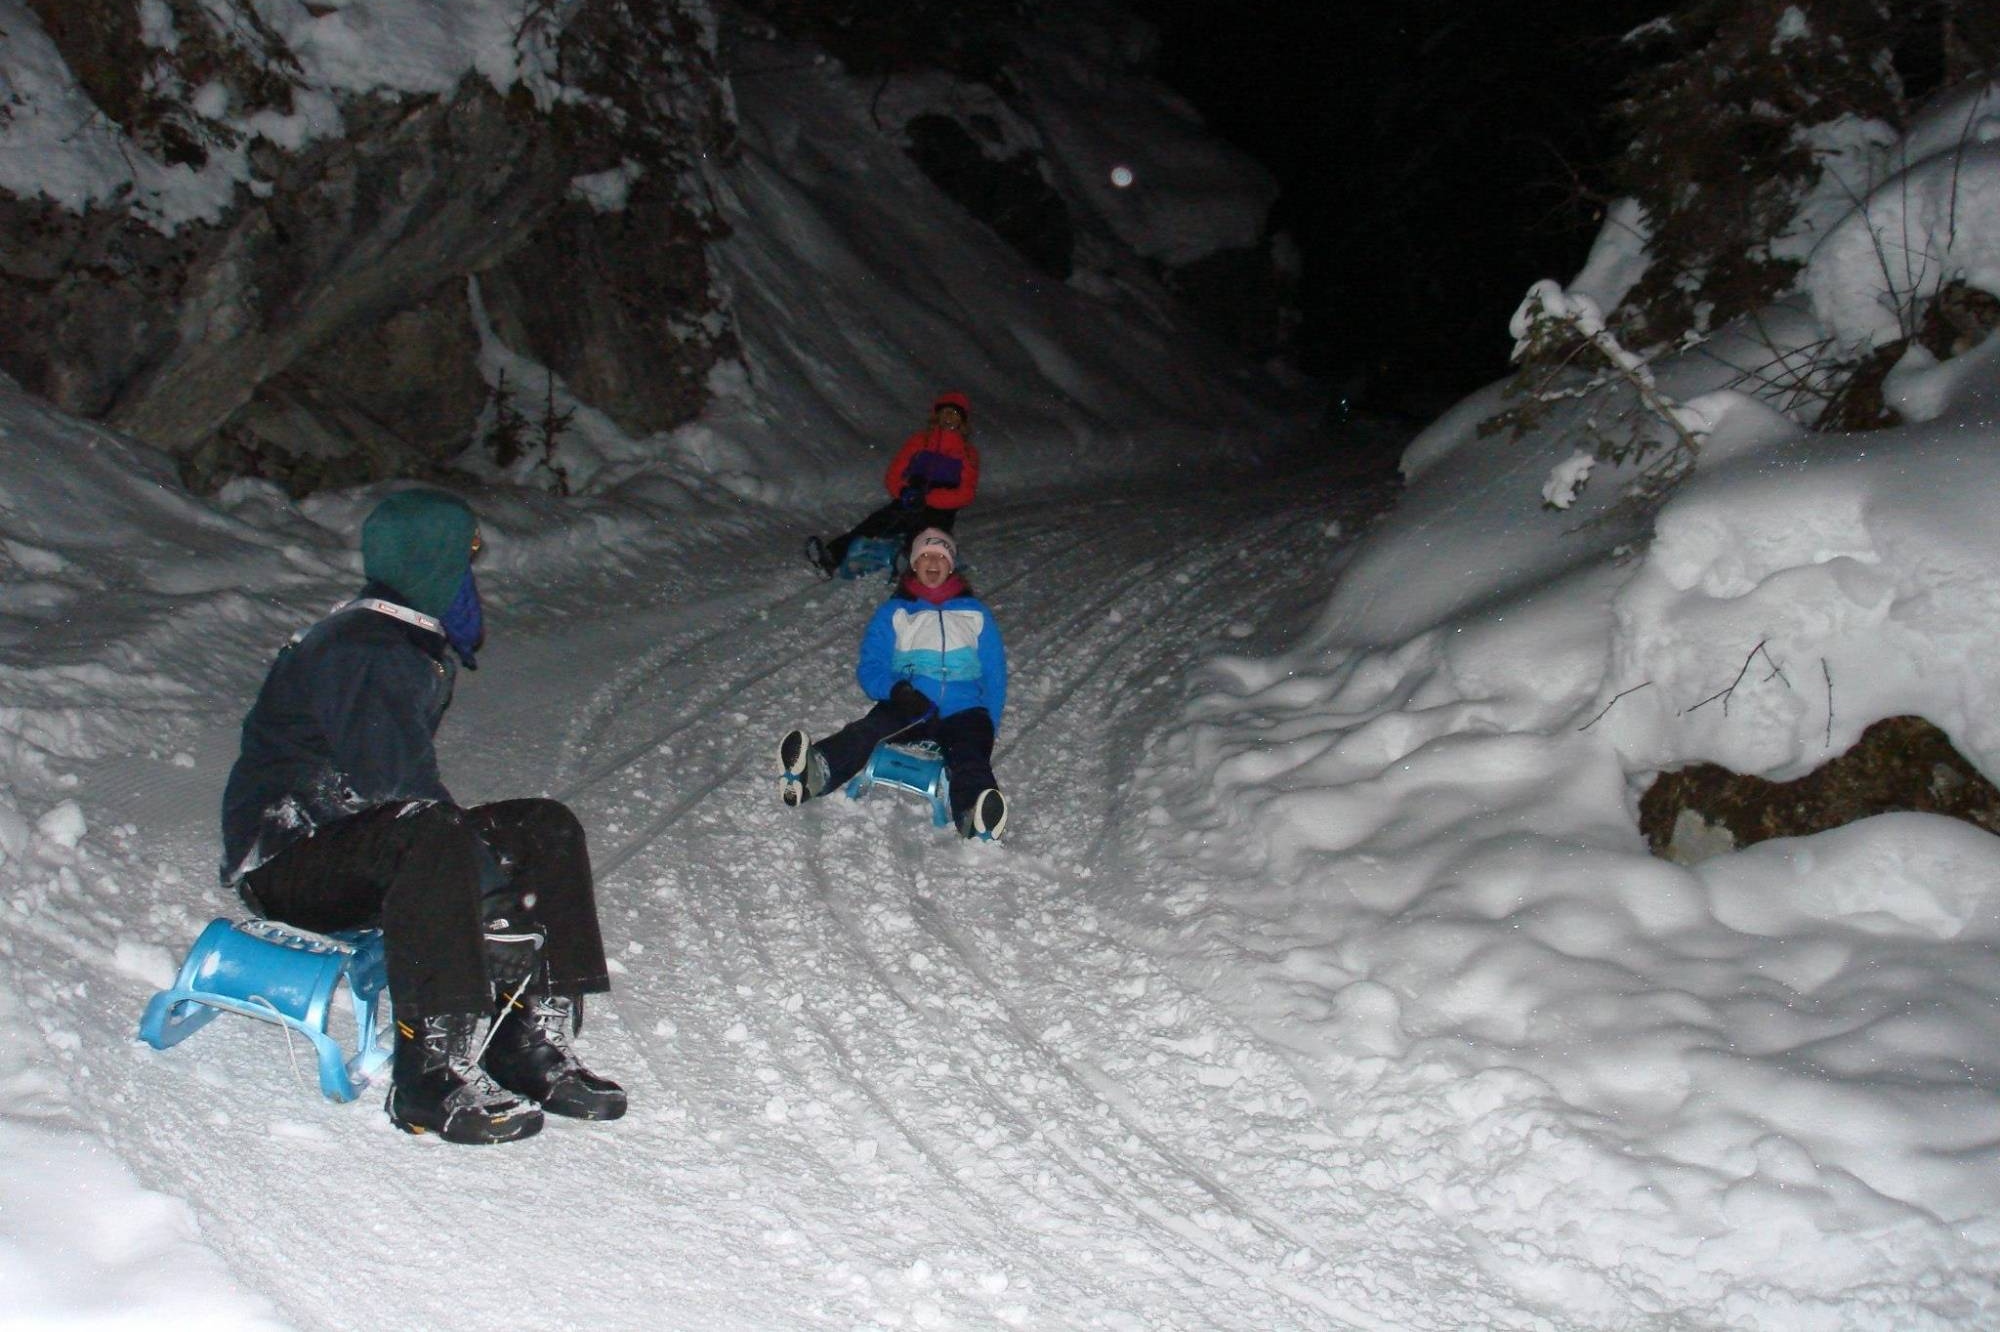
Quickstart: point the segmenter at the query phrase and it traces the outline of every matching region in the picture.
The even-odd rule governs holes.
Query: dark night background
[[[1608,113],[1629,65],[1617,38],[1673,7],[1662,0],[1609,0],[1600,4],[1427,0],[1365,8],[1281,0],[1129,0],[1164,38],[1158,74],[1198,108],[1214,129],[1274,172],[1284,190],[1275,221],[1298,241],[1305,260],[1300,358],[1307,371],[1339,383],[1358,375],[1363,406],[1428,414],[1507,371],[1508,318],[1534,279],[1574,277],[1596,232],[1605,162],[1618,151]]]

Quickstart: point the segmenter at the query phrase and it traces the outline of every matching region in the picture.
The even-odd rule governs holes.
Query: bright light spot
[[[1134,174],[1128,166],[1118,165],[1113,168],[1110,173],[1110,179],[1114,187],[1121,189],[1129,187],[1134,182]]]

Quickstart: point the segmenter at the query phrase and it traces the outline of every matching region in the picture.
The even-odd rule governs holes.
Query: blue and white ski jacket
[[[864,632],[857,671],[858,682],[868,697],[885,702],[897,681],[908,680],[937,706],[941,717],[983,706],[988,711],[998,732],[1005,703],[1008,664],[997,624],[985,603],[970,595],[953,596],[939,605],[897,594],[877,609]]]

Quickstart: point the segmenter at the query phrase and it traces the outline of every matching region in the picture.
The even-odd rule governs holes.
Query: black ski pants
[[[546,932],[541,983],[551,994],[576,996],[610,989],[584,831],[570,809],[554,800],[530,797],[463,809],[440,801],[383,804],[318,830],[253,870],[239,887],[246,904],[263,916],[316,932],[379,926],[383,932],[388,985],[393,1004],[406,1015],[487,1014],[495,1003],[486,970],[484,930],[495,857],[505,875],[506,912],[522,909]]]
[[[981,791],[996,785],[990,760],[996,737],[991,717],[985,708],[968,709],[942,718],[933,709],[916,721],[895,702],[881,702],[867,714],[816,744],[828,763],[828,794],[860,772],[879,743],[892,739],[902,742],[930,739],[942,749],[948,781],[952,818],[957,822]]]
[[[895,500],[867,515],[847,532],[826,543],[828,558],[837,568],[855,538],[867,537],[901,536],[904,554],[916,535],[930,526],[948,532],[952,532],[959,510],[933,508],[927,505],[907,506]]]

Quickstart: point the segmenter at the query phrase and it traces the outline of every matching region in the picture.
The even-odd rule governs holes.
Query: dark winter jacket
[[[872,615],[863,636],[856,678],[870,698],[886,702],[897,682],[908,680],[946,716],[980,706],[988,710],[997,733],[1004,709],[1007,685],[1007,660],[999,629],[988,607],[968,590],[934,605],[900,589]]]
[[[415,623],[350,602],[281,650],[243,724],[240,754],[229,776],[223,799],[223,881],[232,884],[288,846],[331,823],[376,805],[397,800],[451,801],[439,773],[432,739],[452,696],[457,670],[435,619],[399,606]],[[396,603],[394,591],[371,583],[362,595]]]
[[[457,673],[440,616],[449,613],[469,574],[476,519],[462,498],[434,489],[393,492],[374,507],[362,526],[361,546],[368,583],[360,597],[300,635],[280,652],[243,724],[240,753],[224,789],[223,812],[223,881],[233,884],[287,847],[340,819],[392,801],[451,801],[439,773],[432,739],[452,696]]]
[[[979,472],[978,450],[958,431],[934,425],[907,438],[885,474],[885,486],[891,496],[900,497],[912,486],[920,492],[923,502],[933,509],[958,510],[974,499]]]

